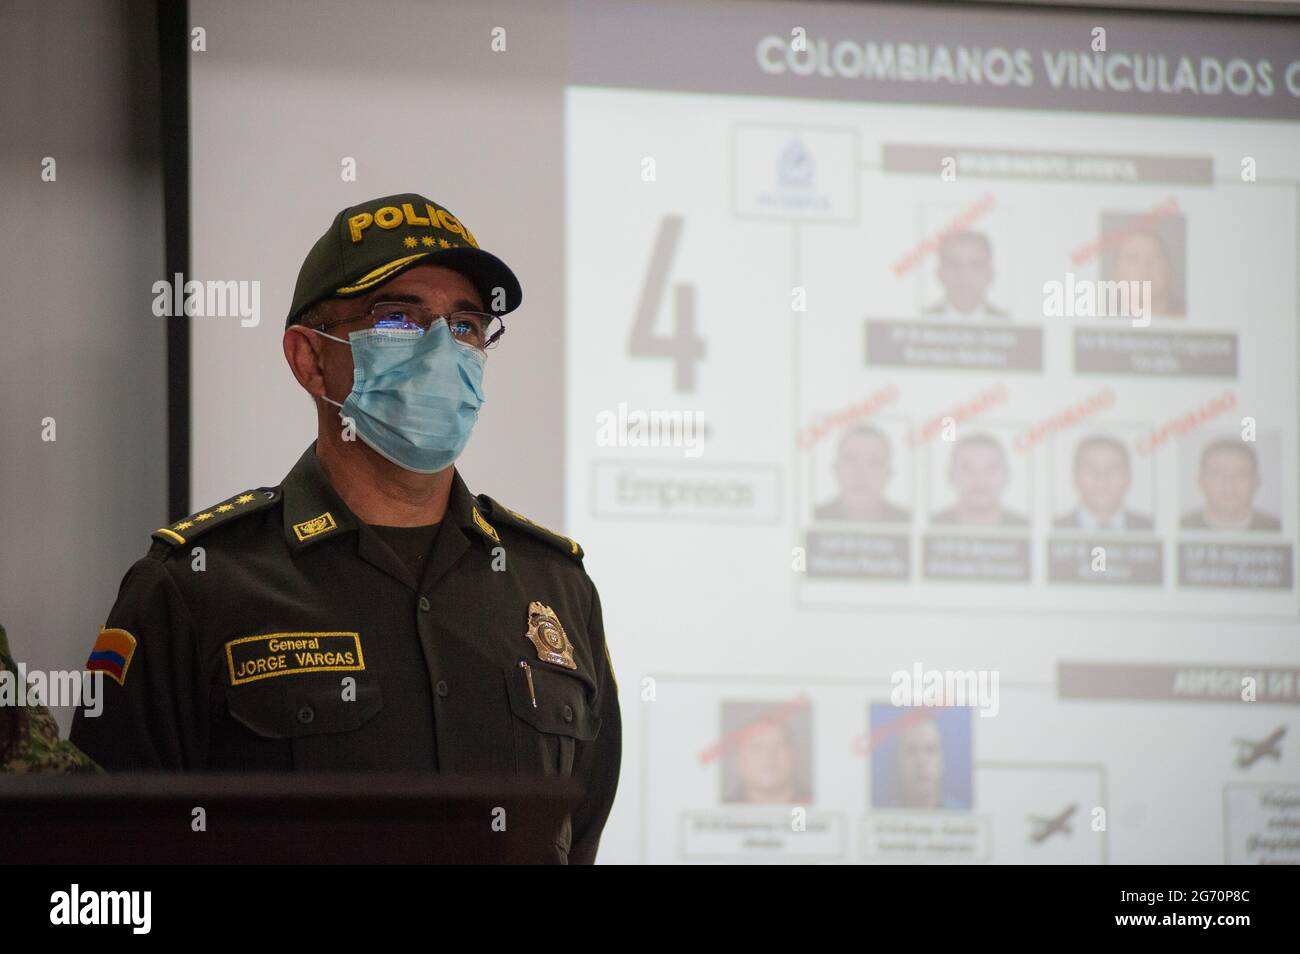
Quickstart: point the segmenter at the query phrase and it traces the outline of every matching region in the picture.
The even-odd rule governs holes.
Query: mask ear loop
[[[351,346],[351,342],[347,340],[336,337],[318,329],[312,328],[311,330],[315,333],[323,337],[346,345]]]
[[[351,342],[329,334],[318,329],[312,328],[312,331],[321,336],[340,343],[347,345],[351,348]],[[325,401],[341,409],[345,406],[344,405],[331,399],[324,395],[320,395],[320,399]]]

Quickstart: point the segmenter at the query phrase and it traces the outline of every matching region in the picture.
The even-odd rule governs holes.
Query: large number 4
[[[696,335],[695,310],[695,287],[681,282],[673,287],[672,334],[662,336],[655,333],[655,322],[668,287],[670,266],[678,245],[683,227],[683,217],[674,215],[665,217],[660,226],[649,267],[639,300],[629,340],[629,355],[633,357],[668,358],[674,362],[674,391],[692,393],[697,387],[696,365],[706,354],[705,340]]]

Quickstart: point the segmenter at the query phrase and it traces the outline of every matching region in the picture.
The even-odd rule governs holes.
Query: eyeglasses
[[[448,314],[433,314],[424,304],[413,302],[381,302],[376,303],[365,313],[313,326],[316,330],[324,332],[333,327],[351,322],[364,321],[364,329],[398,330],[427,332],[437,320],[445,320],[454,338],[481,350],[493,348],[505,332],[505,324],[500,316],[474,311],[458,311]]]

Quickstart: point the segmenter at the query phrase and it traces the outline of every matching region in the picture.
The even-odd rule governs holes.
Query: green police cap
[[[322,299],[363,295],[408,268],[421,264],[435,264],[462,272],[477,288],[485,309],[501,315],[517,309],[523,297],[519,282],[506,263],[482,249],[468,228],[444,208],[419,194],[400,194],[371,200],[338,212],[328,230],[317,240],[301,266],[286,327],[299,319],[303,312]]]

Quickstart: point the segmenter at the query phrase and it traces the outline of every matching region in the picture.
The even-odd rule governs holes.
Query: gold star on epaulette
[[[214,505],[203,511],[186,517],[174,524],[160,528],[152,534],[154,540],[171,547],[186,545],[188,541],[239,517],[254,513],[270,505],[280,498],[278,490],[248,492]]]

